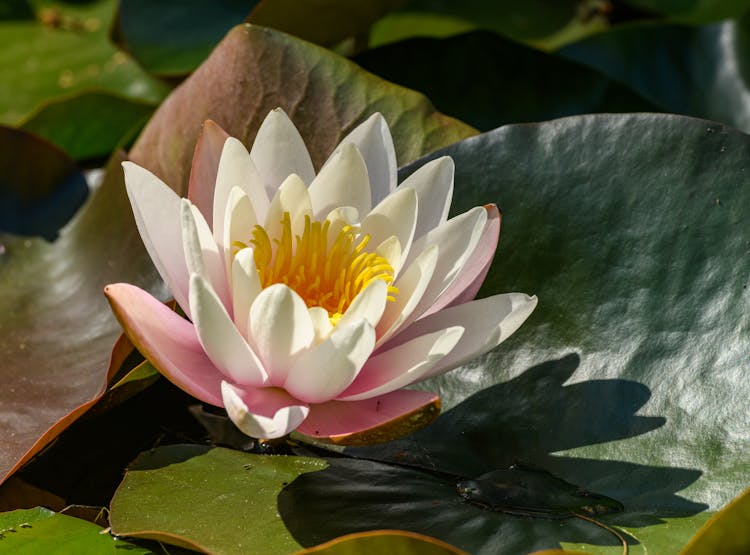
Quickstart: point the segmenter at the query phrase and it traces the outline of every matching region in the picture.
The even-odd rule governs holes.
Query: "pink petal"
[[[241,431],[249,436],[258,438],[271,439],[283,437],[298,427],[308,415],[310,410],[307,404],[300,402],[283,390],[278,388],[241,388],[224,381],[220,384],[224,405],[230,418]]]
[[[203,350],[191,323],[181,317],[142,289],[129,284],[119,283],[106,286],[104,291],[114,313],[132,342],[147,359],[166,377],[180,388],[199,399],[216,406],[223,406],[220,390],[222,375],[209,359]]]
[[[389,441],[410,433],[432,422],[439,415],[440,405],[439,397],[433,393],[411,390],[398,390],[388,394],[361,401],[333,401],[311,406],[309,417],[297,428],[300,433],[321,440],[350,445],[365,445]]]
[[[461,326],[466,330],[458,343],[449,354],[442,359],[420,379],[424,379],[450,370],[494,348],[515,332],[533,311],[537,304],[537,297],[519,293],[507,293],[469,302],[464,304],[448,308],[420,319],[402,331],[382,347],[379,352],[387,350],[419,336],[453,326]]]
[[[440,296],[435,302],[424,314],[428,315],[434,313],[448,306],[453,306],[465,303],[473,299],[479,290],[491,266],[497,246],[501,223],[501,214],[495,204],[485,205],[488,218],[479,240],[473,252],[455,280]]]
[[[205,120],[202,130],[197,142],[192,161],[188,190],[188,199],[196,205],[207,221],[209,227],[213,227],[213,209],[214,193],[220,157],[225,142],[230,135],[217,124],[211,120]]]

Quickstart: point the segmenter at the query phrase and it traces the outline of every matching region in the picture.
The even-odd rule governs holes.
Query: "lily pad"
[[[128,98],[157,104],[168,92],[169,87],[149,76],[126,55],[116,49],[108,40],[107,28],[115,8],[115,0],[100,0],[82,3],[39,1],[30,2],[36,16],[32,19],[0,20],[0,81],[13,86],[4,86],[0,91],[0,123],[16,125],[50,99],[94,88],[98,90],[122,95]]]
[[[317,458],[254,455],[226,449],[192,445],[174,445],[143,453],[130,466],[112,501],[110,520],[114,534],[155,539],[184,547],[225,554],[259,552],[269,555],[284,555],[300,547],[288,533],[277,511],[276,500],[279,491],[303,474],[326,468],[326,463]]]
[[[597,518],[621,529],[635,552],[677,553],[709,516],[745,488],[750,468],[747,371],[750,358],[750,276],[743,261],[750,257],[750,232],[744,222],[750,195],[746,175],[750,168],[750,136],[714,123],[669,114],[577,116],[541,124],[509,125],[449,147],[430,156],[452,155],[457,165],[453,212],[496,201],[505,218],[497,257],[480,296],[513,289],[539,295],[539,309],[503,347],[424,385],[440,392],[445,405],[455,407],[422,431],[388,446],[346,451],[356,456],[402,466],[397,469],[367,460],[343,463],[351,467],[304,477],[287,490],[283,514],[299,542],[311,544],[349,532],[396,526],[436,537],[473,553],[521,553],[564,545],[601,554],[622,552],[618,539],[589,522],[565,520],[562,527],[459,505],[444,473],[474,478],[517,461],[541,468],[566,481],[622,502],[624,512]],[[341,516],[334,523],[300,513],[295,507],[316,503]]]
[[[0,391],[0,432],[4,440],[4,447],[0,452],[0,482],[21,466],[92,405],[104,392],[109,381],[132,348],[128,343],[114,344],[121,332],[102,293],[104,285],[113,281],[126,280],[155,287],[158,279],[136,230],[120,172],[110,171],[107,178],[53,244],[40,239],[0,235],[4,251],[0,258],[0,311],[4,316],[0,321],[0,373],[4,386]],[[120,159],[114,158],[109,168],[119,168]]]
[[[134,554],[148,554],[152,551],[102,532],[102,528],[84,520],[56,513],[44,508],[20,510],[0,514],[0,550],[9,553],[25,554],[48,553],[95,553],[99,554],[128,552]]]
[[[507,123],[541,121],[569,115],[597,112],[621,112],[658,111],[657,107],[621,84],[585,66],[508,40],[486,31],[479,31],[445,39],[417,38],[369,50],[355,57],[355,61],[368,70],[382,77],[424,93],[442,111],[483,130],[490,130]]]
[[[40,236],[50,240],[56,237],[59,229],[68,221],[88,196],[88,187],[84,176],[74,162],[60,149],[30,133],[0,125],[0,149],[3,153],[0,163],[0,232]]]
[[[88,91],[58,98],[43,104],[21,123],[23,128],[43,137],[55,144],[77,160],[84,160],[108,157],[116,148],[126,146],[121,143],[138,132],[155,108],[154,104],[134,100],[108,93]]]
[[[376,531],[349,535],[335,539],[325,544],[298,552],[294,555],[318,554],[323,555],[367,555],[375,553],[389,553],[393,555],[467,555],[463,551],[429,537],[418,534],[400,531]]]
[[[725,123],[750,132],[750,96],[748,50],[746,45],[750,44],[750,14],[738,19],[699,27],[649,23],[619,27],[568,46],[557,52],[562,56],[589,66],[630,87],[665,111],[697,116]]]
[[[340,140],[354,127],[373,112],[380,111],[390,123],[399,161],[403,164],[437,148],[474,134],[473,128],[439,113],[424,96],[371,75],[343,57],[279,32],[249,25],[234,27],[207,60],[158,109],[130,153],[131,159],[155,173],[179,193],[185,196],[194,147],[204,119],[212,119],[230,134],[248,143],[252,141],[263,119],[275,107],[283,108],[296,124],[310,149],[313,162],[319,167]],[[222,77],[228,72],[232,74],[232,81]]]

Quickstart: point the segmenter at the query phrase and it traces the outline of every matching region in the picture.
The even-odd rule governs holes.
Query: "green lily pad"
[[[0,126],[0,149],[3,153],[0,163],[0,232],[40,236],[50,240],[56,237],[59,229],[68,221],[88,196],[88,187],[84,176],[74,162],[62,151],[46,141],[28,132]]]
[[[153,104],[129,99],[113,94],[101,92],[86,91],[66,97],[57,98],[43,104],[23,121],[21,127],[43,137],[55,144],[77,160],[84,160],[108,157],[115,148],[123,146],[123,142],[139,131],[155,108]]]
[[[351,467],[304,477],[283,493],[288,497],[282,512],[299,542],[311,544],[349,532],[395,526],[428,534],[474,553],[521,553],[564,545],[601,554],[622,552],[617,538],[588,522],[565,520],[562,525],[499,514],[458,504],[444,473],[474,478],[517,461],[543,469],[560,478],[623,503],[624,512],[596,518],[619,529],[636,550],[676,555],[709,516],[745,488],[750,469],[747,369],[750,358],[750,279],[745,262],[750,259],[750,232],[744,222],[750,195],[746,176],[750,168],[750,136],[717,124],[678,116],[647,114],[579,116],[541,124],[510,125],[456,144],[429,156],[451,155],[457,165],[453,212],[496,201],[504,213],[503,231],[496,260],[480,296],[503,291],[523,291],[540,296],[537,311],[514,336],[496,350],[423,386],[440,392],[445,406],[455,407],[424,430],[386,446],[346,451],[367,460],[344,463]],[[299,507],[317,503],[319,507],[336,507],[336,522],[300,513]],[[403,467],[377,466],[374,459]]]
[[[150,77],[126,55],[118,51],[108,40],[107,29],[115,8],[114,0],[101,0],[82,3],[37,1],[31,2],[36,18],[30,19],[0,20],[0,82],[7,84],[0,91],[0,123],[16,125],[50,99],[92,89],[121,95],[127,98],[156,104],[165,96],[169,89],[166,85]]]
[[[424,93],[442,111],[483,130],[489,130],[505,123],[542,121],[569,115],[598,112],[621,112],[658,111],[655,105],[634,93],[627,87],[587,67],[502,38],[490,32],[481,31],[443,39],[425,38],[409,40],[366,51],[354,58],[356,62],[379,76]]]
[[[188,74],[204,60],[229,29],[244,21],[257,1],[235,0],[212,3],[199,0],[171,0],[155,3],[148,0],[121,0],[113,28],[113,38],[118,45],[132,55],[145,68],[151,73],[164,76],[180,76]]]
[[[179,193],[186,193],[194,146],[204,120],[212,119],[229,133],[247,143],[251,142],[265,116],[276,107],[284,109],[296,124],[307,143],[314,163],[319,167],[340,140],[358,123],[375,111],[380,111],[390,123],[399,162],[405,163],[435,149],[474,134],[473,128],[437,112],[424,96],[375,77],[344,58],[329,51],[273,30],[247,25],[234,28],[205,62],[161,105],[130,152],[131,159],[155,173]],[[227,71],[232,71],[233,80],[216,78]]]
[[[339,538],[325,544],[298,552],[294,555],[318,554],[325,555],[367,555],[375,553],[389,553],[395,555],[467,555],[463,551],[429,537],[417,534],[393,530],[395,531],[378,531],[353,534]]]
[[[0,548],[3,552],[21,555],[31,555],[41,553],[94,553],[99,554],[128,552],[134,554],[148,554],[152,551],[102,532],[102,528],[87,521],[57,513],[43,508],[37,508],[0,513]]]
[[[184,547],[225,554],[259,552],[269,555],[285,555],[300,547],[288,533],[277,511],[276,500],[279,491],[303,474],[324,469],[328,465],[320,459],[298,457],[254,455],[226,449],[192,445],[173,445],[142,453],[130,466],[112,501],[110,520],[113,532],[118,535],[151,538]]]
[[[589,66],[630,87],[665,111],[697,116],[725,123],[745,131],[750,131],[750,96],[748,50],[746,45],[750,43],[750,14],[739,19],[698,27],[650,23],[619,27],[568,46],[557,52],[562,56]]]
[[[723,555],[741,555],[750,552],[750,489],[748,489],[707,522],[679,555],[709,555],[721,553]]]

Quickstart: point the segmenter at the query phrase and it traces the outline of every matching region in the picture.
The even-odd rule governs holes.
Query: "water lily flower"
[[[396,422],[418,421],[426,408],[439,406],[436,394],[403,388],[456,367],[497,346],[521,325],[537,305],[537,298],[514,292],[472,301],[486,275],[499,239],[500,215],[495,205],[478,207],[448,219],[453,189],[453,161],[446,156],[427,163],[398,185],[395,150],[387,124],[379,113],[370,117],[342,140],[317,174],[298,130],[279,108],[265,118],[250,151],[210,120],[205,124],[194,155],[187,198],[181,198],[151,172],[131,162],[123,163],[126,185],[139,232],[156,267],[187,319],[136,286],[121,283],[107,286],[105,292],[116,315],[134,344],[174,384],[206,403],[225,408],[232,421],[249,437],[278,438],[296,429],[303,434],[343,442]]]

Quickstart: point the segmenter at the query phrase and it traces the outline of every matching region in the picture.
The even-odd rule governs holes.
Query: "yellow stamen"
[[[285,283],[294,289],[302,298],[308,307],[322,307],[328,312],[331,323],[336,325],[357,295],[375,280],[384,280],[388,286],[388,300],[393,302],[398,291],[392,284],[394,277],[393,269],[387,259],[377,254],[365,250],[370,240],[370,235],[359,236],[355,228],[344,225],[332,242],[327,241],[330,222],[311,221],[310,216],[305,216],[304,228],[301,236],[292,234],[291,215],[287,212],[283,212],[280,237],[271,239],[263,226],[256,225],[249,242],[254,248],[254,257],[261,283],[264,288],[277,283]],[[238,241],[232,245],[238,250],[248,245]]]

